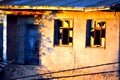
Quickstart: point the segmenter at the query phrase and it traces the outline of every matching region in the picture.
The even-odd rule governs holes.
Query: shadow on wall
[[[0,76],[0,80],[20,80],[18,79],[23,80],[46,80],[46,77],[51,77],[52,75],[51,74],[49,75],[43,76],[38,74],[46,73],[49,72],[45,66],[41,66],[27,65],[10,65],[6,67],[5,70],[5,75]],[[38,76],[33,76],[36,75]],[[47,80],[49,80],[48,78]]]
[[[36,51],[39,51],[39,56],[42,57],[40,56],[45,56],[52,53],[53,52],[53,48],[51,48],[51,45],[53,45],[51,38],[50,39],[49,35],[46,35],[49,33],[45,34],[44,31],[44,30],[48,30],[49,29],[49,25],[45,23],[47,22],[46,21],[51,23],[54,18],[55,18],[57,13],[59,12],[57,11],[49,11],[51,12],[46,12],[42,15],[35,15],[35,25],[37,25],[37,28],[32,28],[34,27],[29,26],[29,31],[27,33],[31,32],[30,33],[29,35],[28,33],[28,37],[32,38],[31,39],[31,40],[33,43],[33,39],[34,37],[35,41],[37,41],[37,44],[34,46],[35,50],[38,46],[39,48],[40,49]],[[13,72],[13,76],[16,76],[14,75],[18,73],[15,72],[21,71],[20,73],[21,73],[20,75],[22,74],[22,76],[20,76],[17,75],[17,77],[13,77],[15,78],[13,79],[22,78],[20,79],[24,78],[22,79],[27,78],[38,79],[42,80],[42,79],[44,80],[48,77],[52,77],[52,75],[50,74],[43,76],[42,75],[40,76],[35,77],[37,76],[31,76],[33,75],[37,74],[36,75],[44,73],[51,72],[47,69],[48,68],[43,65],[39,66],[33,66],[32,65],[28,66],[24,67],[26,66],[18,66],[20,67],[16,69],[16,71],[13,70],[14,74]],[[31,47],[31,53],[34,52],[33,48]],[[36,33],[35,34],[35,29],[37,29],[37,33]],[[27,46],[30,46],[32,45],[32,43],[30,45]],[[30,48],[29,50],[26,52],[30,51]],[[30,39],[28,40],[29,42],[30,40]],[[41,64],[40,61],[39,63]],[[37,34],[37,36],[35,35]],[[37,38],[38,40],[36,40]],[[50,45],[47,45],[48,44]],[[19,70],[20,69],[22,70]]]
[[[52,22],[56,16],[56,14],[59,12],[57,11],[51,11],[48,13],[45,12],[43,15],[39,15],[35,16],[35,25],[38,25],[37,28],[38,26],[37,31],[37,36],[39,40],[36,40],[38,44],[37,46],[36,44],[36,47],[39,46],[39,56],[42,57],[40,56],[45,56],[49,54],[50,52],[50,55],[53,51],[53,48],[51,48],[51,44],[52,46],[53,44],[51,39],[48,34],[48,37],[47,34],[45,34],[43,30],[44,30],[48,29],[49,25],[44,23],[47,22],[45,21]],[[12,72],[11,76],[14,76],[10,79],[14,80],[19,79],[26,79],[24,80],[28,79],[27,80],[31,79],[44,80],[50,80],[45,78],[49,77],[52,77],[52,74],[44,75],[46,76],[40,75],[39,74],[47,73],[52,72],[48,70],[47,67],[46,67],[43,65],[38,66],[34,65],[13,65],[7,69],[8,73]],[[33,27],[31,27],[29,26],[30,29],[29,30],[27,33],[31,32],[30,33],[29,35],[28,33],[28,37],[32,38],[31,39],[32,42],[33,38],[36,39],[36,35],[34,35],[35,33],[33,32],[36,32],[32,30],[34,30]],[[35,51],[33,50],[32,50],[33,48],[31,47],[31,51]],[[35,76],[38,75],[40,76]],[[32,35],[33,33],[33,37]],[[28,46],[30,46],[29,44]],[[32,46],[32,43],[31,44]],[[50,45],[47,45],[48,44]]]
[[[39,79],[40,77],[40,80],[41,80],[41,78],[44,80],[45,80],[45,77],[50,76],[51,76],[51,75],[35,77],[31,77],[33,76],[32,75],[50,72],[47,68],[47,67],[41,65],[41,64],[39,61],[40,65],[34,65],[36,60],[36,57],[40,56],[45,56],[46,55],[53,52],[53,49],[51,48],[52,42],[51,38],[45,34],[44,33],[43,29],[48,29],[49,25],[47,25],[46,26],[45,21],[52,22],[56,16],[56,13],[57,15],[58,11],[51,11],[48,13],[46,12],[42,15],[38,15],[36,16],[35,14],[35,25],[33,23],[31,26],[31,23],[27,25],[27,28],[25,34],[25,44],[27,45],[23,45],[26,47],[25,52],[25,57],[28,57],[25,59],[27,59],[25,63],[30,64],[28,65],[12,64],[7,67],[6,66],[5,72],[5,76],[3,76],[3,80],[13,79],[14,80],[18,78],[28,78],[28,76],[31,76],[28,80],[33,79]],[[27,21],[26,19],[31,17],[27,16],[23,15],[24,16],[20,16],[20,19],[25,21],[21,21],[19,20],[20,24],[22,22],[26,22]],[[11,17],[15,17],[18,21],[19,15],[14,15]],[[20,32],[19,37],[22,35],[23,38],[24,36]],[[33,60],[34,58],[33,64],[30,63],[33,63],[29,60]],[[22,27],[23,29],[25,24],[25,23],[24,23]],[[38,25],[37,27],[39,28],[37,28],[33,27],[35,26]],[[45,45],[47,44],[51,45],[49,46]],[[18,41],[22,42],[21,39]],[[35,52],[37,54],[32,54]],[[38,60],[40,61],[40,57],[39,58]],[[16,26],[18,27],[17,23]],[[35,49],[39,48],[38,49],[38,50]],[[46,50],[41,50],[44,49]],[[11,22],[13,22],[12,20]],[[37,45],[36,43],[37,41]],[[17,43],[16,45],[18,45]],[[21,25],[20,26],[21,28]],[[11,26],[10,27],[11,29]],[[22,32],[22,29],[21,30]]]
[[[72,80],[97,80],[99,79],[100,80],[117,80],[118,77],[116,77],[118,76],[113,74],[115,73],[119,70],[103,71],[95,71],[91,73],[92,72],[86,72],[82,70],[86,69],[84,70],[88,69],[92,69],[93,67],[93,69],[99,67],[110,66],[114,66],[114,65],[119,63],[117,62],[113,62],[115,63],[97,64],[99,65],[87,66],[83,67],[74,69],[62,70],[54,72],[52,72],[48,71],[46,67],[45,66],[37,67],[39,66],[27,65],[25,66],[21,65],[17,66],[19,65],[16,66],[16,65],[9,66],[7,70],[10,72],[8,74],[14,75],[15,76],[9,79],[13,80],[20,79],[25,80],[29,80],[33,79],[38,80],[43,80],[41,79],[45,80],[58,79],[67,79],[71,80],[70,78],[72,78]],[[10,69],[13,67],[15,69]]]
[[[39,31],[41,34],[41,39],[40,43],[41,41],[40,50],[40,56],[44,56],[53,52],[54,51],[52,47],[51,49],[51,45],[53,45],[52,40],[54,40],[49,37],[49,33],[46,33],[42,30],[48,30],[49,29],[49,25],[51,25],[46,23],[46,22],[51,23],[54,19],[55,18],[57,13],[60,13],[60,11],[49,11],[47,12],[46,12],[42,15],[35,16],[35,25],[36,23],[39,27]]]

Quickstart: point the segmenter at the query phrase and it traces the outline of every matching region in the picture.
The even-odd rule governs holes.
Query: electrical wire
[[[64,70],[61,70],[59,71],[46,73],[33,75],[20,77],[16,78],[12,78],[11,80],[20,79],[24,78],[33,77],[44,75],[51,74],[59,73],[64,72],[71,71],[75,70],[73,71],[78,70],[84,69],[97,67],[110,65],[117,64],[119,64],[119,62],[114,62],[112,63],[100,64],[92,66],[88,66],[79,68]],[[92,75],[99,74],[106,73],[119,72],[120,70],[118,69],[119,70],[114,70],[101,72],[98,72],[86,74],[82,74],[74,75],[74,74],[71,76],[62,76],[56,77],[46,78],[49,79],[54,79],[55,78],[56,79],[61,78],[65,78],[74,77],[81,76]]]

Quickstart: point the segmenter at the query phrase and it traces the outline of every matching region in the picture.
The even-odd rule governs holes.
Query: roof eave
[[[26,10],[24,9],[29,10],[66,10],[79,11],[85,12],[94,11],[108,10],[110,10],[110,7],[103,7],[105,6],[101,7],[69,7],[55,6],[13,6],[9,5],[11,6],[0,6],[0,9],[3,10],[9,9],[10,11],[10,9],[14,10],[18,9],[16,10],[20,9],[18,10]]]

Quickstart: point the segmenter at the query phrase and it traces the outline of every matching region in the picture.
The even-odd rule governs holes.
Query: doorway
[[[40,39],[38,30],[38,26],[33,24],[34,22],[34,16],[32,15],[8,15],[7,18],[7,60],[14,60],[15,62],[15,63],[19,64],[34,65],[38,65],[39,63],[39,47],[40,41],[39,43]]]
[[[25,39],[26,38],[25,44],[26,42],[25,51],[26,49],[25,53],[25,58],[26,56],[25,61],[25,63],[28,64],[38,64],[39,62],[39,39],[38,26],[33,24],[27,24],[26,33],[25,37],[26,35]]]

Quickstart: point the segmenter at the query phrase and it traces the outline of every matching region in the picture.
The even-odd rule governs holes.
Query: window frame
[[[103,20],[103,19],[88,19],[86,20],[86,45],[85,46],[86,46],[86,49],[87,47],[91,47],[91,48],[104,48],[105,49],[106,48],[106,20],[105,19]],[[90,30],[89,32],[91,32],[93,28],[93,31],[94,31],[93,37],[94,41],[91,40],[91,33],[89,33],[90,37],[89,40],[87,40],[87,36],[88,34],[87,33],[88,33],[87,31],[88,31],[88,25],[87,22],[88,20],[91,20],[91,26],[89,30]],[[95,37],[96,37],[96,32],[97,30],[100,30],[100,44],[97,45],[97,44],[95,44]],[[97,24],[97,22],[104,22],[104,27],[103,28],[101,27],[96,29],[96,24]],[[104,31],[104,37],[103,38],[104,38],[104,41],[102,42],[102,36],[103,34],[102,34],[102,30],[105,29],[105,31]],[[90,45],[87,45],[87,42],[89,41],[90,42]],[[102,45],[104,43],[104,45]],[[98,21],[96,22],[96,21]],[[96,24],[95,23],[96,22]],[[94,43],[92,44],[92,43]]]
[[[53,38],[54,36],[53,41],[54,42],[53,45],[55,47],[72,47],[73,45],[73,37],[74,29],[73,31],[74,27],[74,19],[70,18],[58,18],[54,19],[54,32],[53,30],[54,34]],[[60,40],[59,38],[59,45],[56,45],[55,42],[55,20],[59,20],[63,22],[62,23],[63,26],[59,27],[59,31],[61,34],[60,30],[64,31],[62,30],[64,29],[68,29],[68,44],[62,44],[63,37],[63,33],[62,31],[61,38]],[[68,28],[66,27],[64,27],[64,23],[65,20],[70,21],[72,21],[72,25],[71,26],[73,27],[70,28],[70,27],[71,22],[68,26]],[[69,38],[70,34],[70,30],[71,28],[72,32],[72,44],[70,45],[69,43],[70,39]]]

